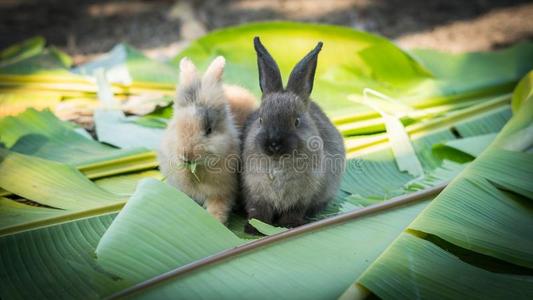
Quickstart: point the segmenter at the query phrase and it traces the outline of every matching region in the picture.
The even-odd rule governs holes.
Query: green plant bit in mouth
[[[197,160],[193,160],[195,161],[184,161],[179,164],[178,163],[178,168],[184,168],[188,169],[197,181],[200,182],[200,180],[196,172],[197,167],[199,163]]]

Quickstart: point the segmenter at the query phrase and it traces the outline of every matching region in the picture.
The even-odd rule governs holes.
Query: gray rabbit
[[[277,65],[258,37],[254,37],[254,46],[257,53],[260,86],[263,93],[260,108],[250,116],[245,127],[242,153],[243,165],[242,179],[243,193],[248,219],[255,218],[267,223],[288,227],[294,227],[304,224],[307,217],[312,216],[325,207],[334,196],[339,186],[345,162],[345,151],[342,137],[318,105],[309,98],[312,90],[318,55],[322,47],[322,41],[296,65],[291,73],[286,89],[283,88],[281,75]],[[247,224],[245,231],[252,233],[257,233],[251,225]]]

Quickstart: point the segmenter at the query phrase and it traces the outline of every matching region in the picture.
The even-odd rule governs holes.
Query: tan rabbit
[[[231,100],[226,96],[224,87],[221,80],[225,62],[224,58],[219,56],[210,65],[203,76],[199,75],[195,66],[188,58],[183,58],[180,63],[180,82],[177,89],[177,94],[174,104],[174,113],[164,135],[159,153],[160,170],[165,175],[169,184],[178,188],[206,208],[208,212],[224,224],[238,194],[238,175],[240,146],[239,133],[242,123],[255,108],[255,100],[252,95],[242,88],[230,87]],[[237,113],[235,117],[232,112]],[[234,122],[239,119],[239,123]]]

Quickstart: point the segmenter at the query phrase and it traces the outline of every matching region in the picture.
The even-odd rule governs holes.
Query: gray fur
[[[316,66],[316,56],[320,48],[314,50],[314,61],[308,55],[304,58],[310,65],[306,68],[302,63],[298,64],[302,73],[302,80],[293,79],[293,84],[302,84],[301,88],[293,86],[291,90],[274,91],[264,94],[259,110],[250,117],[246,127],[242,154],[243,164],[243,194],[249,218],[257,218],[263,221],[289,227],[298,226],[305,222],[305,217],[315,214],[327,205],[333,198],[339,186],[344,166],[345,153],[343,140],[340,134],[317,104],[309,99],[314,73]],[[282,145],[279,151],[269,152],[268,147],[273,140]],[[317,142],[323,147],[313,147],[309,142]],[[294,121],[299,118],[298,127]]]

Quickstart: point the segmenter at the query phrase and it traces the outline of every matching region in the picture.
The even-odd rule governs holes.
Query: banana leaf
[[[0,65],[0,75],[8,74],[19,75],[36,74],[59,75],[66,76],[70,74],[69,69],[72,63],[71,58],[65,53],[56,48],[52,47],[47,49],[42,49],[42,41],[38,40],[30,40],[18,47],[24,48],[26,43],[30,44],[30,46],[36,48],[19,54],[15,54],[15,59],[8,62],[5,62]],[[31,44],[36,42],[38,44],[31,46]],[[3,51],[9,51],[9,48]]]
[[[37,298],[58,299],[96,299],[101,297],[96,291],[108,288],[112,291],[122,286],[118,278],[114,278],[97,267],[94,263],[94,251],[99,240],[113,219],[115,215],[105,215],[100,217],[84,219],[38,230],[29,231],[0,238],[0,298],[5,299],[33,299]]]
[[[33,92],[2,93],[0,93],[0,118],[6,116],[14,116],[19,114],[31,107],[37,110],[41,110],[54,107],[60,103],[63,97],[60,93],[44,93],[35,91]]]
[[[518,111],[522,104],[530,100],[533,95],[533,71],[530,71],[518,84],[513,95],[512,108],[514,112]]]
[[[45,45],[45,41],[43,37],[38,36],[26,40],[20,43],[11,46],[1,50],[0,53],[0,66],[11,64],[18,61],[40,54],[44,49]]]
[[[198,297],[207,298],[215,296],[225,298],[239,297],[244,298],[251,297],[270,298],[276,295],[291,298],[313,294],[318,297],[339,294],[346,279],[358,275],[352,268],[347,267],[347,262],[356,261],[363,266],[375,256],[392,236],[397,235],[402,225],[412,219],[428,202],[423,203],[386,213],[380,219],[366,218],[355,222],[321,230],[287,240],[250,254],[235,257],[200,272],[184,281],[172,282],[162,286],[156,294],[149,294],[148,297]],[[132,199],[110,227],[97,247],[97,263],[105,270],[131,284],[224,249],[234,248],[243,242],[203,211],[190,199],[169,202],[173,199],[180,199],[179,193],[156,181],[143,181]],[[319,253],[332,253],[337,253],[334,258],[323,260],[311,259]],[[161,223],[146,222],[147,215],[156,216]],[[352,251],[355,244],[366,245],[359,251]],[[212,284],[205,286],[206,280]],[[196,217],[188,218],[189,213]],[[301,277],[293,274],[301,274],[306,280]],[[184,245],[183,240],[189,241]]]
[[[401,235],[371,266],[357,281],[381,298],[411,298],[415,297],[430,298],[439,297],[510,298],[527,299],[533,297],[533,239],[530,233],[533,229],[533,210],[531,204],[533,193],[531,182],[533,178],[533,155],[530,150],[533,145],[533,139],[528,129],[533,125],[533,102],[527,99],[529,93],[522,91],[523,85],[517,87],[516,96],[521,101],[520,108],[498,135],[493,143],[456,177],[408,227],[407,232]],[[515,143],[517,139],[525,142]]]
[[[495,295],[528,298],[533,294],[533,277],[520,273],[502,274],[488,268],[485,256],[497,258],[497,266],[504,268],[515,266],[531,268],[533,241],[528,233],[533,229],[533,212],[528,206],[533,195],[529,179],[533,178],[533,154],[523,151],[533,146],[533,141],[523,149],[506,149],[508,140],[532,124],[533,102],[529,101],[505,127],[488,149],[482,153],[440,194],[412,222],[407,233],[400,233],[369,267],[361,267],[360,259],[366,258],[368,244],[351,243],[349,248],[356,253],[364,252],[362,256],[352,257],[355,268],[351,276],[360,276],[360,283],[383,298],[446,297],[474,297]],[[135,296],[139,298],[162,298],[170,296],[204,298],[244,298],[301,297],[330,298],[339,296],[336,284],[348,275],[343,267],[349,255],[343,252],[345,242],[365,229],[361,223],[354,221],[289,238],[225,258],[222,262],[205,264],[200,267],[191,267],[194,271],[172,272],[156,278],[148,284],[140,284],[113,296]],[[109,234],[120,238],[104,240],[97,254],[114,258],[111,264],[104,258],[98,260],[107,270],[133,282],[139,281],[140,274],[153,275],[147,269],[161,264],[159,272],[168,272],[170,265],[177,262],[177,267],[188,262],[162,253],[172,253],[184,246],[166,247],[167,242],[151,242],[160,239],[172,239],[172,234],[167,231],[148,230],[141,232],[131,229],[145,227],[139,216],[148,206],[144,205],[136,211],[123,211],[118,215],[130,222],[114,223],[109,228]],[[473,263],[455,255],[445,242],[465,250],[484,254]],[[379,214],[367,219],[380,222],[386,214]],[[350,225],[355,226],[349,234],[343,235],[342,229]],[[138,241],[134,251],[126,242],[134,239]],[[425,235],[434,236],[445,241],[438,244]],[[332,249],[322,252],[324,245],[335,245]],[[335,252],[334,261],[323,259]],[[156,261],[147,262],[140,259],[147,256]],[[502,286],[509,287],[511,291],[501,291]],[[341,241],[332,240],[341,235]],[[314,250],[300,252],[296,249]],[[326,232],[330,233],[325,237],[320,235]],[[485,285],[493,283],[488,290]],[[198,239],[201,246],[206,243]],[[154,201],[149,198],[143,203]]]
[[[111,147],[86,138],[75,131],[70,124],[59,120],[49,111],[38,111],[34,109],[29,109],[16,117],[8,116],[0,119],[0,141],[12,151],[69,164],[77,167],[90,177],[94,178],[121,173],[128,171],[141,170],[157,166],[154,153],[146,149],[141,148],[124,150]]]
[[[129,160],[119,157],[115,160],[113,156],[105,155],[109,153],[122,152],[87,139],[74,132],[65,123],[58,121],[50,112],[40,112],[29,110],[20,116],[5,118],[6,132],[3,136],[6,145],[11,147],[12,151],[68,163],[76,166],[78,159],[90,159],[92,153],[100,154],[110,161],[107,167],[118,167],[118,172],[123,172],[123,168],[119,164]],[[347,211],[355,208],[345,201],[347,196],[354,194],[383,199],[404,192],[395,190],[400,188],[412,178],[395,170],[394,162],[389,150],[383,150],[381,154],[375,154],[359,158],[349,165],[341,191],[341,196],[320,218]],[[421,156],[426,158],[422,160],[428,172],[440,164],[440,158],[425,154],[423,149],[434,140],[443,141],[453,138],[450,132],[432,136],[429,141],[424,139],[414,142]],[[361,179],[360,172],[373,176],[390,178],[391,180],[384,185],[375,185],[375,181],[367,182]],[[242,217],[236,216],[230,227],[243,237],[242,229],[243,223]],[[37,170],[33,172],[26,172],[25,177],[29,182],[39,181],[39,172],[45,172]],[[28,198],[23,192],[23,188],[15,189],[6,184],[4,188],[20,196]],[[131,195],[135,181],[130,180],[130,187],[128,191],[118,191],[123,195]],[[94,172],[83,167],[79,169],[91,178],[96,177]],[[31,196],[29,199],[38,202],[46,198],[45,194]],[[44,140],[24,138],[28,136],[42,136]],[[381,163],[377,164],[373,162],[379,156],[383,156]],[[357,161],[364,161],[364,167],[357,165]],[[53,193],[61,193],[63,186]],[[497,123],[493,130],[497,131],[499,128]],[[17,128],[13,131],[6,130],[7,128]],[[107,184],[107,187],[113,188],[113,184]],[[140,161],[140,169],[145,165]],[[13,224],[21,224],[10,219]],[[128,175],[128,178],[132,178],[136,175]],[[105,179],[101,181],[114,181]],[[65,178],[60,181],[69,180]],[[350,181],[352,175],[354,179]],[[34,149],[38,151],[29,151]]]
[[[160,141],[163,135],[163,129],[141,126],[134,122],[131,117],[127,117],[121,109],[116,108],[119,104],[114,98],[110,85],[103,71],[99,70],[96,75],[98,90],[98,98],[103,108],[97,108],[94,112],[95,129],[99,141],[103,142],[125,149],[144,147],[155,150],[159,148]]]
[[[299,297],[330,298],[340,296],[337,283],[352,275],[373,281],[367,285],[373,291],[373,283],[400,278],[416,286],[410,290],[416,291],[417,280],[410,280],[411,276],[380,273],[370,278],[366,275],[374,269],[380,271],[393,269],[402,264],[407,267],[414,265],[397,256],[389,258],[387,269],[378,264],[397,245],[404,251],[421,248],[419,256],[403,254],[411,260],[420,259],[420,265],[429,260],[425,258],[433,253],[424,244],[417,246],[402,243],[405,235],[399,231],[392,244],[383,248],[374,248],[372,242],[362,244],[351,239],[362,234],[369,235],[363,221],[383,222],[385,217],[390,221],[391,216],[383,213],[328,228],[320,228],[310,233],[304,233],[271,243],[264,247],[253,248],[245,253],[226,256],[215,264],[208,262],[199,267],[187,265],[188,259],[178,259],[179,253],[186,251],[183,245],[169,246],[175,234],[170,230],[148,229],[142,232],[132,229],[148,227],[141,216],[147,209],[148,203],[154,203],[155,196],[144,198],[144,205],[137,204],[138,209],[124,210],[118,215],[125,221],[113,223],[107,232],[114,238],[102,239],[102,244],[97,247],[98,262],[103,268],[133,284],[139,281],[143,274],[149,277],[158,272],[166,274],[150,280],[150,284],[139,284],[113,296],[135,296],[139,298],[163,298],[171,295],[186,298],[209,298],[215,296],[219,298],[265,298],[279,297],[294,298]],[[493,232],[498,228],[521,228],[517,233],[504,232],[510,236],[505,240],[500,236],[490,236],[490,241],[517,250],[515,259],[527,260],[529,244],[522,231],[531,231],[531,212],[517,206],[487,206],[493,199],[484,195],[482,201],[472,202],[483,210],[478,214],[471,213],[467,207],[447,205],[448,210],[443,210],[435,199],[417,218],[414,224],[427,218],[427,227],[463,234],[466,225],[475,233],[479,226],[489,224],[486,232]],[[455,285],[431,289],[431,282],[422,289],[425,297],[449,295],[476,295],[472,292],[482,289],[485,282],[501,281],[517,290],[512,294],[520,296],[530,295],[529,285],[533,278],[511,275],[500,275],[475,267],[470,267],[443,250],[442,261],[432,268],[460,262],[455,271],[478,276],[482,280],[454,281]],[[504,172],[507,176],[496,178],[502,186],[509,187],[509,183],[505,179],[513,178],[517,193],[528,195],[530,190],[524,180],[533,168],[523,160],[500,155],[499,170],[510,162],[515,168],[523,165],[518,172]],[[472,169],[493,162],[494,158],[485,156],[491,149],[482,153],[437,199],[441,198],[456,187],[456,183],[465,173],[472,174]],[[507,217],[516,216],[518,220],[507,220],[507,224],[486,221],[491,219],[489,212]],[[417,297],[402,291],[402,286],[398,285],[397,293],[377,293],[381,297],[392,296]],[[195,220],[183,220],[183,224],[175,224],[175,228],[197,227]],[[378,252],[383,254],[378,259],[369,265],[362,262]],[[146,182],[136,193],[140,198],[145,192],[142,188],[157,182]],[[470,186],[470,190],[459,190],[456,195],[475,193],[476,189]],[[457,229],[436,221],[442,214],[442,222],[457,224]],[[350,262],[356,266],[351,273],[347,273],[346,264]],[[475,178],[482,178],[489,173],[480,170]],[[453,272],[442,272],[441,276],[458,276]],[[512,119],[507,128],[520,119],[519,115]],[[188,240],[205,246],[202,239]],[[359,255],[351,256],[344,251],[349,249]],[[164,206],[160,206],[161,213],[149,212],[155,215],[163,215]],[[418,204],[420,210],[427,205],[426,201]],[[127,242],[136,240],[134,250]],[[336,254],[331,260],[323,259],[332,253]],[[172,264],[180,271],[169,272]],[[471,247],[475,246],[469,238],[466,243]],[[453,211],[459,214],[454,218],[449,218]],[[438,214],[427,215],[433,208]],[[411,226],[412,230],[422,231],[419,227]],[[396,210],[405,212],[408,208],[403,207]],[[431,231],[427,233],[447,239]],[[151,261],[142,260],[141,257],[150,257]],[[380,242],[390,241],[389,235]],[[152,192],[158,188],[154,186],[148,189]],[[467,284],[478,284],[473,289]],[[373,232],[373,241],[379,240]],[[532,116],[531,111],[521,111]],[[410,222],[408,216],[401,219]],[[502,135],[509,134],[505,128]],[[158,210],[156,204],[150,209]],[[476,226],[471,225],[477,217]],[[511,211],[502,214],[502,209]],[[426,268],[426,273],[430,273],[431,268]],[[207,228],[205,234],[212,234]],[[367,252],[370,246],[373,254]],[[240,243],[236,242],[227,249]],[[209,252],[203,255],[215,255]],[[212,283],[206,287],[205,282]],[[487,238],[487,234],[479,236]],[[195,271],[187,271],[188,267]],[[383,283],[383,287],[391,284]]]
[[[278,62],[282,73],[286,78],[294,65],[319,39],[326,44],[321,52],[317,70],[313,97],[340,128],[345,136],[384,132],[384,125],[378,114],[361,105],[349,103],[348,96],[360,96],[364,88],[373,88],[419,110],[415,119],[402,117],[401,121],[405,125],[454,110],[468,107],[488,96],[501,95],[510,92],[518,80],[532,68],[533,43],[524,43],[505,50],[486,53],[474,53],[457,55],[427,50],[403,51],[385,39],[365,33],[334,26],[273,22],[252,24],[216,31],[194,42],[173,60],[175,66],[182,57],[189,56],[202,70],[216,55],[224,55],[227,61],[224,79],[226,83],[241,85],[259,96],[255,54],[250,41],[256,35],[261,36]],[[164,127],[164,118],[160,118],[158,113],[141,118],[139,122],[157,127]]]
[[[107,54],[94,60],[77,67],[72,70],[75,73],[94,76],[96,70],[100,68],[105,69],[107,77],[110,82],[117,82],[125,84],[130,84],[134,82],[159,83],[165,83],[174,85],[177,81],[178,77],[178,69],[165,63],[159,62],[148,58],[141,52],[126,44],[118,44]]]
[[[285,80],[296,62],[319,41],[324,41],[324,46],[320,55],[313,92],[313,97],[325,110],[331,116],[342,116],[350,112],[355,113],[368,112],[367,108],[350,104],[346,96],[350,94],[361,94],[363,88],[371,88],[394,97],[418,108],[441,102],[456,102],[458,97],[467,96],[510,92],[518,80],[533,67],[532,61],[533,43],[525,43],[502,51],[490,53],[474,53],[462,56],[428,51],[417,51],[413,54],[404,52],[386,39],[365,33],[334,26],[280,22],[245,25],[214,32],[194,42],[174,59],[174,64],[187,55],[203,69],[216,55],[224,55],[227,61],[224,78],[225,82],[240,85],[259,95],[255,54],[251,41],[254,36],[260,36],[278,64]],[[449,97],[449,99],[436,99],[439,97]]]
[[[91,75],[94,68],[103,67],[107,64],[121,64],[115,59],[102,58],[101,62],[96,62],[83,68],[70,69],[73,60],[67,55],[54,47],[44,48],[44,39],[40,36],[15,45],[3,50],[2,55],[7,58],[0,61],[0,92],[8,94],[26,92],[59,93],[66,98],[90,98],[95,99],[97,89],[94,80],[86,75]],[[119,58],[125,56],[125,72],[130,81],[119,81],[113,84],[113,91],[117,94],[123,96],[142,93],[156,93],[172,95],[174,91],[174,86],[176,70],[164,63],[148,59],[138,51],[126,45],[119,45],[117,51]]]
[[[411,181],[412,177],[402,173],[397,170],[390,149],[382,149],[375,153],[363,155],[352,161],[348,167],[340,194],[342,195],[339,202],[334,203],[320,218],[334,215],[363,207],[369,204],[362,204],[355,201],[353,199],[349,200],[350,195],[360,196],[366,199],[373,198],[380,202],[393,196],[414,191],[403,189],[403,186]],[[401,229],[399,224],[407,224],[426,204],[426,202],[415,207],[406,208],[406,211],[400,210],[392,217],[388,213],[378,220],[373,217],[368,218],[366,231],[362,229],[360,238],[355,236],[351,238],[350,243],[343,244],[347,253],[352,253],[351,248],[353,244],[365,244],[370,243],[375,246],[370,247],[366,255],[361,256],[357,255],[349,257],[358,261],[361,257],[365,258],[359,262],[362,266],[368,266],[365,259],[371,262],[384,248],[386,244],[390,243],[391,236],[396,236]],[[428,172],[432,172],[437,169],[444,166],[445,159],[440,156],[434,156],[430,146],[435,143],[454,139],[453,135],[448,129],[428,136],[424,138],[414,140],[414,145],[421,157],[424,166],[426,166]],[[109,178],[104,178],[96,181],[96,184],[114,193],[119,194],[123,197],[131,195],[136,182],[144,176],[140,175],[132,180],[126,180],[122,183],[118,183],[121,179]],[[91,295],[99,295],[95,297],[109,294],[130,285],[134,282],[108,271],[103,271],[101,266],[91,267],[84,271],[100,280],[98,275],[93,275],[95,267],[101,273],[107,274],[104,279],[113,278],[120,284],[109,290],[103,291],[95,288],[99,285],[92,286],[94,289]],[[365,268],[361,267],[358,273],[351,273],[355,271],[349,268],[343,269],[346,274],[351,274],[343,279],[344,281],[333,284],[330,289],[323,290],[324,296],[328,292],[339,296],[344,287],[350,283]],[[67,224],[80,224],[81,221],[67,223],[64,225],[58,225],[7,236],[1,239],[10,241],[8,243],[18,243],[20,235],[26,237],[31,233],[41,235],[40,231],[58,230]],[[497,118],[492,118],[496,120],[491,126],[490,122],[491,118],[481,118],[468,121],[463,124],[479,122],[486,123],[482,126],[475,126],[471,124],[469,126],[486,129],[491,127],[493,131],[498,131],[501,125]],[[21,288],[25,281],[14,281],[12,272],[16,272],[17,268],[23,268],[22,265],[16,264],[11,267],[6,267],[6,276],[10,278],[9,283]],[[64,243],[64,240],[46,240],[47,242],[35,251],[48,253],[48,246],[50,250],[60,246],[54,244],[57,243]],[[32,173],[26,171],[22,173],[29,179],[25,182],[32,182],[36,180],[43,171],[39,171]],[[72,262],[63,269],[57,270],[59,272],[81,272],[73,267]],[[244,224],[242,217],[232,217],[231,223],[237,223],[241,231]],[[446,173],[445,175],[440,174],[440,180],[449,180],[457,173]],[[37,281],[35,289],[41,289],[45,287],[48,281]],[[331,233],[329,231],[321,236],[315,243],[326,239]],[[40,255],[34,253],[26,259],[40,259]],[[340,235],[332,244],[339,244],[344,235]],[[345,230],[343,234],[351,236],[353,234],[352,230]],[[37,197],[30,197],[38,202],[44,195],[37,195]],[[81,190],[76,187],[69,187],[65,190],[76,191]],[[149,177],[156,176],[161,176],[156,173],[149,171]],[[68,181],[68,178],[53,180],[60,182]],[[178,265],[170,265],[164,270],[168,270]],[[77,255],[74,248],[69,255]],[[69,236],[72,242],[77,242],[73,236]],[[296,264],[292,266],[294,272],[299,265]],[[88,220],[96,220],[103,217],[94,217]],[[37,210],[35,210],[35,215],[42,217]],[[54,190],[53,195],[62,190],[63,189]],[[384,240],[378,240],[376,236],[382,236]],[[303,295],[304,291],[300,290],[297,295]],[[92,244],[90,249],[94,249],[97,244]],[[437,182],[433,182],[426,186],[433,186]],[[40,272],[51,272],[39,268]],[[64,284],[68,284],[68,279],[64,279]],[[13,205],[13,200],[9,199],[9,203]],[[241,232],[236,232],[239,236],[243,236]],[[198,221],[202,223],[205,216]],[[2,294],[6,296],[12,296],[13,294]],[[234,224],[231,228],[235,230],[236,226]],[[343,267],[351,265],[343,263]],[[318,266],[314,265],[309,268],[315,268]],[[459,169],[465,167],[460,164]],[[126,177],[137,175],[134,174],[125,176]],[[99,213],[105,213],[111,211],[103,211]],[[91,214],[87,214],[83,217],[91,216]],[[181,228],[188,228],[186,224]],[[14,293],[11,289],[1,289],[8,290]],[[24,186],[20,190],[25,191]],[[28,194],[22,194],[29,198]],[[378,230],[384,230],[380,234]],[[59,293],[56,289],[53,293]],[[324,278],[316,279],[317,280],[324,280]],[[495,117],[500,113],[496,112]],[[34,162],[30,165],[37,165]],[[16,193],[23,193],[17,190]],[[69,285],[70,288],[77,288]],[[287,290],[291,287],[287,285]],[[353,243],[353,239],[358,239],[354,242]],[[26,219],[21,222],[27,222]],[[174,231],[168,231],[172,234]],[[370,234],[368,230],[372,230]],[[14,294],[20,293],[19,291]]]
[[[97,212],[104,213],[102,209],[117,211],[124,203],[126,198],[109,192],[97,186],[75,168],[67,165],[52,161],[8,151],[0,148],[0,187],[10,192],[45,206],[50,214],[46,215],[37,215],[29,222],[24,214],[20,215],[20,206],[16,207],[7,203],[15,200],[3,199],[2,211],[3,225],[0,229],[0,235],[11,233],[42,225],[52,219],[52,223],[57,223],[56,218],[64,219],[72,215],[76,218]],[[31,206],[27,205],[26,210],[32,210]],[[39,208],[39,213],[44,209]]]
[[[0,137],[3,143],[6,134],[10,152],[3,152],[7,158],[0,167],[9,167],[12,162],[26,161],[25,169],[15,173],[25,181],[18,183],[16,175],[4,175],[6,189],[15,193],[0,200],[0,213],[10,217],[2,225],[24,224],[23,230],[31,230],[0,237],[0,298],[28,298],[34,295],[51,298],[100,298],[179,266],[185,268],[199,259],[245,243],[233,226],[244,224],[242,217],[232,217],[230,227],[233,232],[217,225],[192,200],[156,181],[143,181],[132,197],[132,205],[111,228],[114,212],[118,211],[139,180],[146,177],[161,177],[156,171],[99,179],[94,184],[64,162],[74,165],[90,178],[126,172],[133,166],[154,164],[154,153],[140,153],[131,160],[121,158],[77,166],[75,158],[84,159],[80,149],[66,148],[60,156],[61,140],[50,132],[42,133],[39,127],[11,135],[7,129]],[[382,128],[373,129],[370,136],[353,136],[347,139],[353,155],[335,201],[318,219],[383,202],[392,197],[439,185],[453,178],[474,159],[473,155],[446,147],[437,152],[433,145],[454,142],[456,149],[468,149],[469,137],[498,132],[511,115],[508,97],[493,97],[506,93],[526,70],[531,44],[525,44],[499,55],[503,57],[492,65],[495,76],[486,81],[465,75],[465,83],[457,88],[450,84],[454,70],[438,72],[443,66],[431,66],[421,58],[403,52],[382,38],[337,27],[275,23],[270,27],[266,24],[256,24],[214,33],[194,43],[183,55],[190,55],[201,68],[218,53],[229,57],[225,80],[257,90],[253,51],[244,39],[259,32],[270,45],[285,75],[307,47],[322,38],[335,49],[345,49],[346,53],[326,52],[318,71],[315,92],[326,96],[314,95],[330,114],[347,115],[336,120],[337,124],[349,124],[378,117],[364,109],[348,103],[346,96],[370,87],[387,92],[417,109],[430,108],[435,110],[421,112],[419,119],[403,120],[427,176],[417,180],[397,169]],[[141,292],[138,296],[159,297],[274,297],[304,297],[325,298],[337,297],[383,253],[434,196],[428,196],[421,202],[300,234],[196,270]],[[515,173],[508,169],[502,178],[493,178],[499,186],[514,190],[513,199],[530,195],[526,180],[508,183]],[[37,140],[30,140],[18,154],[13,148],[23,136],[31,135],[33,131],[48,138],[42,151]],[[466,64],[462,71],[468,73],[468,64],[490,64],[490,53],[484,61],[457,59],[456,67]],[[291,49],[301,49],[287,54],[279,45],[280,36],[293,38]],[[99,200],[80,204],[81,210],[76,210],[78,199],[83,199],[84,190],[90,190]],[[527,147],[528,135],[522,134],[508,142],[516,147]],[[56,208],[30,206],[33,202],[65,207],[59,216]],[[474,247],[498,258],[502,251],[488,251],[485,243]],[[101,237],[108,227],[107,237],[99,248],[96,262],[93,254]],[[35,181],[40,188],[30,189],[23,183]],[[449,246],[455,237],[441,232]],[[175,217],[188,211],[196,218]],[[282,230],[262,227],[267,234]],[[31,148],[39,158],[26,157]],[[414,232],[423,236],[425,231],[410,229],[409,236]],[[124,243],[115,243],[113,236],[119,237]],[[502,276],[513,284],[521,282]],[[125,163],[122,167],[112,168],[118,162]],[[155,228],[153,224],[161,224],[169,227]],[[223,241],[217,239],[218,234],[227,238]],[[52,173],[52,179],[42,175]],[[204,234],[213,238],[206,241]],[[390,60],[382,61],[385,54]]]

